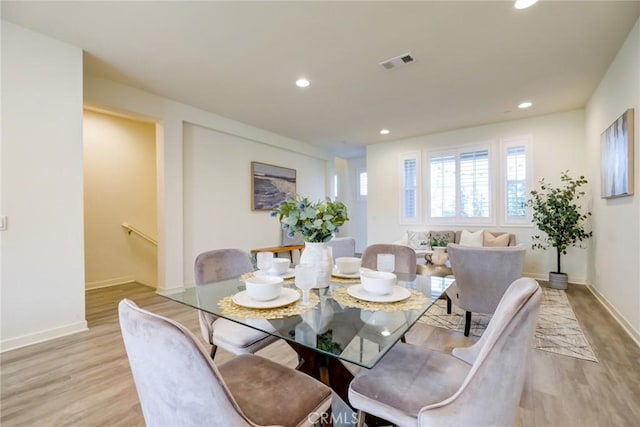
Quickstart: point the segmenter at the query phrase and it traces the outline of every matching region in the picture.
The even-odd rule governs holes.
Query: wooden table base
[[[348,391],[349,385],[354,377],[352,373],[347,369],[339,359],[325,355],[320,354],[313,350],[289,341],[286,342],[296,351],[301,361],[297,369],[302,372],[319,380],[328,386],[352,409],[356,411],[349,403],[348,396]],[[368,426],[386,426],[391,424],[390,422],[371,415],[367,413],[365,421]]]

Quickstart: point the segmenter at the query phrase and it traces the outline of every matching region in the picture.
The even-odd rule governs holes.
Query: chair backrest
[[[467,247],[456,244],[448,244],[447,249],[457,288],[457,304],[463,309],[471,312],[491,314],[495,311],[500,300],[511,283],[522,276],[526,248],[523,244],[512,247]]]
[[[243,415],[209,356],[191,332],[176,322],[141,309],[134,302],[124,299],[119,304],[119,319],[126,350],[136,386],[146,424],[150,426],[170,426],[233,425],[244,426],[252,424]]]
[[[202,253],[197,256],[194,265],[194,272],[196,285],[214,281],[218,281],[236,277],[253,270],[253,266],[249,254],[239,249],[219,249]]]
[[[424,407],[418,415],[419,425],[475,425],[510,426],[514,424],[527,370],[527,361],[537,321],[542,295],[542,291],[536,281],[530,278],[521,278],[513,282],[506,292],[481,339],[472,348],[472,367],[461,387],[449,398],[441,402]]]
[[[219,249],[205,252],[198,255],[195,260],[194,267],[195,284],[199,285],[210,282],[223,280],[239,276],[253,270],[253,266],[248,253],[238,249]],[[213,323],[218,317],[198,309],[198,317],[202,335],[205,340],[213,345]]]
[[[334,260],[340,257],[355,257],[355,239],[351,237],[335,237],[327,243],[332,250],[332,255]]]
[[[403,245],[389,244],[374,244],[367,247],[363,252],[361,266],[367,268],[375,270],[377,269],[377,254],[387,253],[395,255],[395,272],[415,276],[417,267],[416,257],[416,253],[412,248]]]

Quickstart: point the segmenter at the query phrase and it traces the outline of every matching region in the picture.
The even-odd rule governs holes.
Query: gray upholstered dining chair
[[[371,244],[363,251],[361,266],[367,268],[375,270],[377,269],[377,255],[380,254],[386,253],[395,255],[395,268],[394,272],[415,276],[417,268],[416,255],[415,250],[407,246],[394,244]]]
[[[510,426],[514,423],[525,378],[527,359],[530,350],[542,296],[542,291],[536,281],[530,278],[521,278],[513,282],[502,298],[483,336],[472,347],[454,348],[452,355],[425,347],[397,343],[372,370],[361,370],[351,383],[349,389],[349,400],[352,406],[359,410],[360,426],[363,419],[363,413],[368,413],[402,426]]]
[[[456,244],[448,244],[447,249],[455,281],[447,290],[447,312],[451,313],[451,301],[466,311],[465,320],[464,336],[469,336],[471,323],[471,313],[493,314],[504,293],[511,283],[522,276],[526,247],[522,244],[510,247],[469,247]]]
[[[332,396],[331,389],[308,375],[256,355],[241,355],[217,367],[193,334],[179,323],[139,308],[132,302],[125,299],[119,303],[119,315],[121,331],[146,424],[152,426],[245,426],[268,425],[292,426],[309,425],[320,419],[330,408]]]
[[[276,337],[249,327],[241,325],[226,319],[222,319],[204,311],[198,310],[198,315],[203,338],[212,346],[210,356],[214,358],[217,348],[220,347],[236,355],[241,354],[253,353],[276,341]],[[238,249],[219,249],[202,253],[197,256],[194,265],[195,280],[196,286],[211,282],[225,280],[254,270],[248,253]],[[263,323],[264,330],[269,330],[270,324],[265,320],[256,320]]]
[[[343,257],[355,257],[355,239],[351,237],[334,237],[326,244],[331,248],[334,262],[336,258]]]

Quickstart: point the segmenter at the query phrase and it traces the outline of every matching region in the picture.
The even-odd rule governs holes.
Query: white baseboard
[[[82,321],[71,324],[38,332],[36,333],[0,341],[0,353],[16,349],[30,345],[73,334],[89,330],[88,329],[86,321]]]
[[[596,288],[591,285],[586,285],[591,292],[596,298],[605,308],[620,325],[635,343],[640,347],[640,331],[635,330],[633,327],[624,317]]]
[[[135,278],[132,276],[126,276],[122,277],[92,282],[88,282],[84,285],[86,290],[92,289],[96,289],[114,286],[135,282]]]

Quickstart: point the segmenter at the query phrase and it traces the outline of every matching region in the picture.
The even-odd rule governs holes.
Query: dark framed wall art
[[[256,162],[251,162],[252,203],[252,210],[271,210],[281,202],[284,201],[287,195],[292,195],[296,193],[296,170],[268,164]]]
[[[610,126],[601,134],[601,198],[612,198],[633,195],[634,189],[634,109],[628,109]]]

